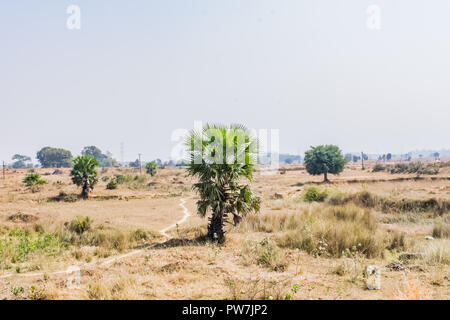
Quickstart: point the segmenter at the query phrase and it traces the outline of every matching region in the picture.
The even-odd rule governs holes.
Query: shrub
[[[286,268],[287,264],[286,258],[284,252],[272,241],[265,239],[258,245],[256,250],[257,256],[257,260],[258,264],[262,265],[271,269],[275,271],[282,271]]]
[[[106,189],[111,190],[117,189],[118,185],[118,184],[115,178],[113,176],[113,179],[112,177],[106,186]]]
[[[157,236],[154,232],[150,231],[146,231],[142,229],[137,229],[133,231],[132,231],[130,236],[131,240],[136,241],[149,240]]]
[[[151,161],[146,164],[146,172],[152,176],[153,176],[157,173],[156,172],[157,165],[155,161]]]
[[[76,202],[78,199],[78,195],[74,194],[68,194],[63,191],[61,191],[58,195],[49,199],[50,201],[63,202]]]
[[[33,187],[33,186],[46,184],[49,183],[45,180],[41,178],[40,174],[36,173],[29,173],[23,180],[24,183],[29,187]]]
[[[394,174],[403,173],[415,173],[419,175],[423,174],[426,175],[434,175],[439,173],[439,168],[440,168],[439,164],[426,164],[419,162],[413,162],[411,163],[398,163],[394,165],[388,166],[387,169],[390,173]]]
[[[89,230],[91,226],[91,222],[92,222],[89,217],[82,217],[78,216],[69,223],[67,225],[68,230],[75,232],[80,235]]]
[[[116,180],[119,185],[129,183],[133,180],[133,177],[130,175],[116,175]]]
[[[8,261],[14,264],[24,262],[30,258],[34,254],[42,254],[48,256],[55,256],[62,250],[68,247],[68,243],[64,241],[60,241],[56,235],[57,234],[49,233],[33,232],[22,229],[15,229],[6,234],[3,234],[0,238],[0,266],[2,266]],[[20,266],[18,266],[18,270],[20,270]]]
[[[321,191],[318,187],[316,187],[312,186],[314,187],[309,187],[305,192],[303,197],[304,201],[309,202],[315,202],[313,201],[319,202],[323,202],[326,198],[328,194],[328,190]]]
[[[373,168],[372,172],[373,171],[374,172],[378,172],[385,171],[386,167],[379,163],[377,163]]]
[[[132,189],[142,189],[147,188],[148,184],[148,181],[149,177],[145,175],[136,175],[131,183],[129,183],[129,188]]]

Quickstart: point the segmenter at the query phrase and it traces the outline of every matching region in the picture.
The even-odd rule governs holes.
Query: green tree
[[[72,163],[72,155],[70,151],[60,148],[44,147],[38,152],[36,157],[40,163],[43,168],[50,168],[54,167],[59,168],[63,167],[66,168],[71,167]]]
[[[146,164],[146,172],[152,176],[154,176],[156,173],[157,165],[155,161],[151,161]]]
[[[40,174],[36,173],[30,173],[23,179],[23,183],[24,183],[29,187],[33,187],[39,185],[47,184],[48,182],[45,180],[41,178]]]
[[[104,167],[111,167],[117,164],[116,160],[112,158],[112,154],[108,152],[104,155],[102,152],[98,147],[94,146],[87,146],[85,147],[84,147],[81,153],[82,155],[87,156],[92,156],[99,162],[99,166]]]
[[[206,125],[201,132],[192,131],[187,137],[186,146],[189,159],[187,161],[187,173],[198,178],[198,182],[193,185],[193,189],[199,193],[200,199],[197,203],[198,214],[204,217],[210,210],[212,214],[208,226],[208,237],[212,240],[223,242],[225,238],[223,227],[228,218],[232,213],[235,226],[246,213],[259,211],[260,199],[252,194],[249,185],[240,184],[241,177],[251,181],[257,153],[256,146],[256,141],[245,127],[240,125],[232,125],[228,127],[220,125]]]
[[[136,168],[140,166],[140,162],[139,159],[137,159],[133,162],[130,162],[129,164],[129,168],[130,167]]]
[[[83,198],[87,199],[89,195],[89,192],[93,190],[95,185],[98,181],[98,174],[96,168],[98,165],[98,161],[94,157],[89,155],[90,156],[78,156],[73,160],[74,166],[71,172],[72,182],[83,189],[81,194]]]
[[[344,157],[347,162],[351,162],[353,158],[353,157],[351,153],[346,153]]]
[[[27,156],[18,154],[15,154],[12,158],[13,161],[16,161],[12,164],[12,168],[17,169],[25,168],[31,165],[32,164],[27,164],[27,162],[31,161],[31,158]]]
[[[328,182],[328,173],[334,174],[338,174],[343,171],[346,162],[343,156],[341,150],[337,146],[333,145],[320,145],[322,146],[313,147],[309,150],[305,152],[305,156],[304,160],[306,169],[309,174],[313,175],[317,175],[324,174],[324,182]]]

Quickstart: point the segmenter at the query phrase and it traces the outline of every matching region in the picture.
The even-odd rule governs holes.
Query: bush
[[[146,164],[146,172],[152,176],[154,176],[156,174],[156,170],[157,166],[156,162],[152,161]]]
[[[45,180],[41,178],[40,174],[36,173],[29,173],[23,180],[24,183],[29,187],[33,187],[33,186],[46,184],[49,183]]]
[[[67,229],[70,231],[75,232],[80,235],[87,231],[91,228],[91,222],[92,222],[89,217],[80,217],[78,216],[69,223],[67,225]]]
[[[304,201],[309,202],[315,202],[313,201],[319,202],[323,202],[326,198],[328,195],[328,190],[321,191],[319,188],[315,187],[309,187],[305,192],[303,197]]]
[[[136,175],[133,180],[129,185],[129,188],[134,189],[142,189],[147,188],[148,184],[149,177],[145,175]]]
[[[23,229],[15,229],[7,233],[0,235],[0,267],[5,267],[7,261],[13,264],[24,262],[32,258],[33,255],[55,256],[63,250],[67,248],[69,244],[63,241],[59,241],[55,233],[34,232]],[[17,266],[19,271],[21,266]]]
[[[106,189],[111,190],[117,189],[118,185],[117,180],[116,182],[116,178],[112,177],[106,186]]]
[[[133,231],[132,230],[130,237],[131,240],[136,241],[136,242],[149,240],[154,238],[157,237],[157,234],[151,231],[146,231],[142,229],[137,229]]]
[[[257,248],[257,260],[258,264],[262,265],[271,269],[275,271],[284,271],[287,265],[286,257],[283,251],[272,241],[266,239],[260,243],[260,244]]]
[[[385,171],[386,167],[379,163],[377,163],[373,168],[372,172],[378,172]]]
[[[75,202],[79,199],[78,195],[74,194],[68,194],[63,191],[61,191],[58,195],[49,199],[50,201],[63,202]]]
[[[424,174],[425,175],[435,175],[439,173],[439,168],[440,168],[439,164],[426,164],[419,162],[413,162],[411,163],[398,163],[394,165],[388,166],[387,169],[391,174],[408,173],[410,174],[415,173],[418,175]]]
[[[129,182],[133,181],[133,177],[130,175],[118,175],[114,176],[116,177],[117,184],[121,185],[122,184],[131,183]]]

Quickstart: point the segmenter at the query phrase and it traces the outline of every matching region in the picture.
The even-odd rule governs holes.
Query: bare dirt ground
[[[430,212],[384,212],[378,208],[344,208],[369,213],[378,224],[371,231],[374,240],[381,242],[397,234],[404,236],[388,249],[384,241],[382,253],[369,256],[358,254],[332,256],[305,249],[303,241],[298,247],[285,240],[288,233],[295,235],[304,231],[305,225],[289,231],[278,228],[276,217],[301,215],[316,210],[329,210],[329,203],[303,202],[304,191],[312,185],[325,189],[351,194],[365,190],[373,194],[395,200],[433,198],[445,201],[450,199],[450,168],[442,168],[438,174],[417,179],[415,175],[370,172],[370,164],[364,172],[357,166],[348,167],[340,176],[330,176],[331,184],[321,185],[322,176],[312,177],[300,165],[289,165],[269,176],[256,172],[252,188],[262,199],[262,208],[259,215],[271,223],[272,230],[260,228],[246,221],[238,227],[227,226],[227,241],[222,246],[200,240],[206,229],[207,220],[196,216],[196,195],[191,191],[192,179],[187,177],[183,168],[161,168],[154,177],[135,178],[139,173],[128,169],[99,170],[99,182],[88,201],[75,198],[80,191],[70,182],[69,170],[35,169],[50,183],[33,192],[21,182],[28,170],[7,170],[6,180],[0,180],[0,283],[0,298],[7,299],[254,299],[258,298],[327,299],[450,299],[450,242],[446,233],[427,241],[424,237],[432,235],[437,223],[446,231],[449,227],[448,212],[437,214]],[[92,234],[67,237],[67,223],[79,216],[92,219]],[[381,267],[381,290],[366,290],[364,271],[369,264]],[[76,287],[67,286],[68,273],[61,272],[71,266],[79,266],[81,270],[80,285]],[[106,190],[107,176],[126,175],[133,178],[114,190]],[[418,259],[400,260],[403,253],[421,253]],[[264,245],[265,241],[273,242],[273,248]],[[29,237],[17,231],[26,230]]]

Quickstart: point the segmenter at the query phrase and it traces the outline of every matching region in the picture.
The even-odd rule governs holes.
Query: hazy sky
[[[141,151],[145,160],[169,157],[174,144],[170,136],[176,128],[192,129],[194,120],[227,123],[238,122],[253,128],[280,129],[280,151],[292,153],[304,152],[310,145],[330,143],[339,145],[344,151],[389,152],[398,153],[423,148],[449,148],[450,126],[450,1],[376,0],[152,0],[115,1],[111,0],[33,1],[14,0],[0,2],[0,159],[9,161],[15,152],[33,156],[43,146],[65,147],[77,155],[85,145],[96,145],[105,151],[109,149],[120,161],[120,143],[125,142],[125,160],[134,160]],[[66,8],[73,3],[81,8],[81,30],[68,30]],[[381,30],[368,29],[366,8],[377,4],[381,10]]]

